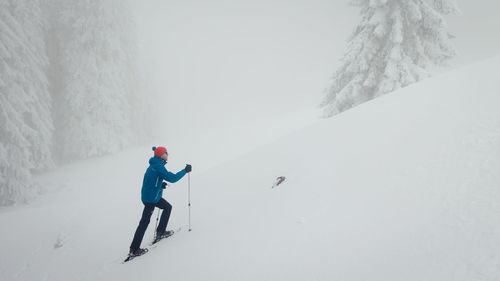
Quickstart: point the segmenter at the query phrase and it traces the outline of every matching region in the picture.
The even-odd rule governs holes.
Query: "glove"
[[[187,164],[185,168],[185,170],[188,174],[189,173],[192,171],[192,166],[188,164]]]
[[[166,189],[167,185],[168,186],[167,182],[163,182],[162,184],[162,188],[165,189]]]

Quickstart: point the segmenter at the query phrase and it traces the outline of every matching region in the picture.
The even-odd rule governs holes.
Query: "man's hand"
[[[192,166],[188,164],[187,164],[185,168],[185,170],[188,174],[189,173],[192,171]]]
[[[167,185],[168,186],[167,182],[163,182],[162,184],[162,188],[165,189],[166,189]]]

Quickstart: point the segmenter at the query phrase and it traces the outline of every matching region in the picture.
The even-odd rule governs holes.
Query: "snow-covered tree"
[[[130,24],[131,17],[127,1],[115,0],[74,0],[64,1],[60,24],[66,27],[66,32],[62,33],[59,41],[61,45],[59,49],[63,52],[62,57],[61,92],[57,94],[57,137],[63,158],[82,158],[100,155],[120,150],[128,144],[131,136],[130,103],[133,88],[132,84],[134,79],[133,49]]]
[[[333,82],[320,106],[324,108],[324,116],[331,116],[379,96],[406,86],[430,76],[428,70],[430,66],[444,64],[456,55],[456,51],[451,41],[443,15],[450,14],[459,14],[459,9],[454,0],[352,0],[353,4],[361,8],[362,21],[355,29],[348,42],[348,47],[339,67],[333,78]]]
[[[0,0],[0,205],[7,205],[29,199],[35,191],[31,178],[31,171],[53,167],[51,145],[53,130],[53,123],[51,115],[51,98],[48,91],[48,83],[46,72],[48,61],[43,38],[44,19],[38,0]]]

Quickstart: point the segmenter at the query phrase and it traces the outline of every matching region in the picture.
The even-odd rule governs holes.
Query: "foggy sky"
[[[193,0],[179,1],[147,0],[134,2],[134,14],[139,37],[139,68],[153,90],[161,95],[154,110],[161,110],[163,118],[156,125],[165,141],[184,140],[196,137],[201,149],[207,149],[200,142],[208,143],[217,152],[224,151],[227,146],[237,142],[241,146],[248,145],[265,132],[259,130],[267,119],[293,114],[296,110],[309,108],[314,111],[324,95],[323,90],[329,86],[330,80],[346,48],[346,40],[360,19],[358,8],[347,5],[348,1],[314,0],[310,1],[216,0],[211,1]],[[500,1],[490,0],[468,1],[458,1],[464,15],[447,17],[450,32],[456,36],[455,43],[461,55],[451,63],[453,68],[495,55],[500,53],[500,42],[498,38]]]

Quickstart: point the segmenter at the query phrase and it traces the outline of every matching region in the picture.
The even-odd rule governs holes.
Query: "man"
[[[166,231],[167,226],[171,212],[172,206],[161,196],[166,185],[163,181],[174,183],[181,179],[185,174],[191,172],[192,168],[191,165],[186,165],[185,169],[174,174],[166,170],[164,166],[167,162],[168,158],[168,153],[165,147],[153,147],[154,155],[149,161],[150,166],[147,169],[144,176],[141,194],[141,199],[145,207],[144,208],[141,219],[134,236],[130,249],[129,256],[138,256],[147,252],[147,249],[141,249],[140,246],[151,217],[156,206],[164,211],[163,212],[157,230],[156,228],[157,239],[165,238],[173,234],[173,231]]]

